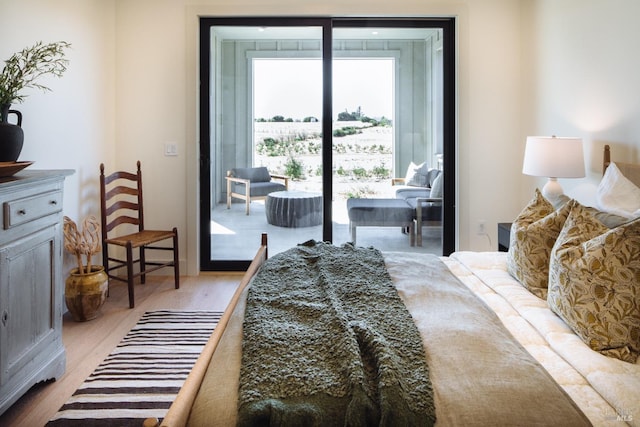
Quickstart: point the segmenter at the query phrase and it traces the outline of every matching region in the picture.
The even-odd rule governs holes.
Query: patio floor
[[[254,256],[260,241],[260,233],[268,233],[270,255],[278,253],[311,239],[322,240],[322,225],[299,228],[287,228],[267,224],[264,201],[253,201],[250,207],[250,215],[245,215],[245,203],[232,203],[231,209],[227,209],[225,203],[217,204],[212,213],[211,255],[213,260],[249,260]],[[410,246],[409,236],[402,233],[399,227],[357,227],[357,245],[362,246],[373,246],[383,251],[396,251],[430,253],[441,256],[441,228],[423,228],[423,246]],[[346,204],[345,200],[335,201],[332,209],[333,217],[333,244],[341,244],[350,241]]]

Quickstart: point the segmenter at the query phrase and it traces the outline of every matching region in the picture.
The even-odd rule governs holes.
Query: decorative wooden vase
[[[106,299],[108,288],[108,277],[102,266],[92,266],[91,272],[82,274],[78,273],[78,269],[72,270],[65,283],[65,299],[67,307],[72,316],[75,321],[85,321],[93,319],[97,317],[100,309],[104,303]]]
[[[0,162],[13,162],[17,161],[23,146],[24,138],[24,133],[21,127],[22,119],[22,114],[16,110],[10,110],[10,104],[2,104],[0,107]],[[9,114],[16,114],[17,124],[8,123],[8,118]]]

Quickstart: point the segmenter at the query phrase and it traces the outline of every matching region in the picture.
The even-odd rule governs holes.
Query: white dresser
[[[63,241],[62,222],[63,183],[66,176],[72,174],[73,170],[25,170],[11,177],[0,178],[0,415],[36,383],[50,379],[58,378],[65,372],[65,351],[62,341],[62,320],[64,297],[62,262]]]

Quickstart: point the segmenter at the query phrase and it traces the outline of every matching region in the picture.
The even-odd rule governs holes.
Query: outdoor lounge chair
[[[288,190],[288,176],[270,174],[266,167],[254,167],[250,168],[234,168],[227,172],[226,181],[227,179],[227,209],[230,209],[232,198],[244,199],[246,203],[246,215],[250,214],[250,202],[254,200],[264,200],[269,193],[277,191],[284,191]],[[271,180],[278,179],[284,183]]]

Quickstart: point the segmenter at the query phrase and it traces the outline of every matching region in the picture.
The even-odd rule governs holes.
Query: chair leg
[[[422,246],[422,203],[418,201],[417,205],[416,214],[416,230],[417,244],[418,246]]]
[[[130,241],[126,246],[127,268],[127,279],[129,298],[129,306],[131,309],[134,308],[135,303],[134,302],[134,284],[133,261],[133,251],[132,246]]]
[[[413,247],[415,246],[415,231],[413,221],[412,221],[411,225],[407,228],[409,228],[410,240],[410,246]]]
[[[109,264],[108,257],[108,245],[104,243],[102,252],[103,264],[104,271],[107,275],[108,276],[109,274],[109,267],[108,269]],[[110,278],[108,277],[107,282],[108,286],[107,287],[107,297],[109,296],[110,284]]]
[[[174,256],[174,271],[175,289],[179,289],[180,284],[179,261],[178,238],[178,233],[177,228],[174,227],[173,230],[174,234],[173,241],[173,248],[174,248],[173,252]]]
[[[145,275],[146,267],[146,258],[145,247],[141,246],[139,249],[140,266],[140,270],[141,284],[145,284],[146,282],[146,273]]]
[[[246,206],[246,215],[248,215],[250,214],[250,210],[251,192],[250,185],[245,183]]]
[[[349,229],[350,227],[351,240],[354,245],[356,245],[356,230],[357,226],[352,222],[350,222]]]

